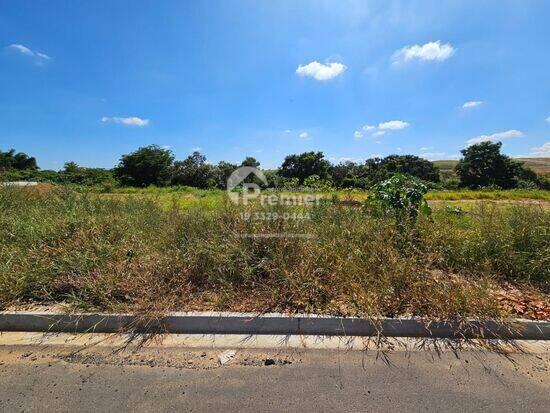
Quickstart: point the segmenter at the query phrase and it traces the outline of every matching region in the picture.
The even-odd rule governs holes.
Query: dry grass
[[[224,198],[212,208],[182,207],[176,202],[160,206],[154,199],[140,197],[106,198],[59,189],[46,194],[4,187],[0,192],[0,307],[32,302],[65,302],[82,309],[110,311],[131,311],[141,314],[162,314],[167,311],[201,309],[330,313],[371,317],[407,315],[437,318],[499,318],[515,315],[513,306],[503,306],[499,300],[500,286],[506,281],[520,287],[525,285],[547,305],[550,277],[550,211],[534,206],[513,207],[502,209],[482,206],[467,214],[444,208],[437,210],[432,218],[421,218],[416,229],[406,234],[400,233],[389,218],[368,216],[361,208],[350,208],[326,202],[307,211],[285,207],[235,206]],[[244,219],[243,212],[283,216],[288,212],[309,213],[309,219]],[[292,234],[306,234],[306,238],[293,238]],[[268,234],[287,234],[272,237]]]

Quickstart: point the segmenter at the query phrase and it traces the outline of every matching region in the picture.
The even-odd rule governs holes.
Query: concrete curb
[[[463,338],[546,340],[550,340],[550,321],[514,320],[504,324],[493,320],[480,321],[476,320],[461,323],[450,321],[427,321],[413,318],[391,319],[382,319],[377,322],[365,319],[309,315],[298,315],[290,316],[276,313],[259,315],[251,313],[201,312],[171,313],[161,318],[155,319],[126,314],[76,314],[25,312],[0,312],[0,331],[25,332],[106,333],[126,332],[145,333],[204,334],[294,335],[351,336],[375,336],[379,333],[387,337]]]

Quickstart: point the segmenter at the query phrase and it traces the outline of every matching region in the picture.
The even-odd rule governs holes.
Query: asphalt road
[[[513,354],[513,362],[502,356],[471,351],[462,352],[457,357],[451,353],[438,354],[425,352],[413,353],[394,352],[390,356],[390,366],[373,354],[366,355],[359,351],[313,350],[288,351],[242,350],[226,365],[219,367],[216,350],[152,349],[136,351],[120,351],[104,348],[82,351],[72,348],[17,346],[0,346],[0,411],[80,412],[141,411],[151,412],[174,411],[215,412],[224,411],[259,412],[268,411],[333,412],[379,411],[384,412],[419,411],[548,412],[550,408],[550,358],[548,354],[537,355]]]

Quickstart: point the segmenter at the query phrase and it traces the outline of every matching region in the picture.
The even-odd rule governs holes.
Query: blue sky
[[[550,2],[525,0],[509,1],[275,1],[122,1],[0,1],[0,149],[14,148],[36,156],[42,169],[59,169],[69,159],[85,166],[113,167],[122,154],[152,143],[170,147],[181,160],[197,147],[213,163],[223,160],[235,162],[254,155],[266,167],[278,166],[287,154],[320,149],[333,163],[345,159],[359,160],[394,153],[412,153],[432,159],[454,159],[469,142],[502,138],[505,153],[514,156],[550,156]]]

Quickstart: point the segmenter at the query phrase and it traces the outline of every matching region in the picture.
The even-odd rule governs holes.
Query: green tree
[[[240,166],[245,166],[257,168],[260,166],[260,162],[255,159],[256,158],[250,157],[246,157],[243,161]]]
[[[351,161],[346,161],[335,165],[331,165],[330,170],[330,175],[335,187],[340,188],[351,188],[355,187],[359,188],[363,188],[365,183],[364,181],[363,166]]]
[[[123,185],[135,186],[142,187],[152,185],[156,185],[161,186],[169,184],[172,174],[174,157],[171,151],[160,147],[156,145],[149,146],[140,148],[136,151],[122,156],[119,164],[114,170],[115,175]]]
[[[24,153],[20,152],[16,153],[15,149],[11,149],[6,152],[0,151],[0,170],[4,170],[6,171],[14,169],[17,170],[37,170],[38,168],[36,160],[34,157],[31,157]]]
[[[216,168],[206,162],[206,157],[196,150],[195,152],[182,161],[176,161],[174,165],[174,171],[172,183],[200,188],[208,188],[217,186],[218,182],[216,171]]]
[[[412,176],[424,181],[439,182],[440,178],[439,168],[436,167],[432,162],[414,155],[390,155],[381,160],[381,166],[384,171],[384,174],[391,176],[398,173]]]
[[[75,162],[71,161],[65,163],[64,166],[63,172],[67,173],[71,173],[75,174],[79,172],[82,168]]]
[[[306,153],[290,155],[286,157],[278,173],[283,177],[288,178],[297,178],[300,184],[302,184],[306,178],[312,175],[318,175],[320,179],[325,180],[329,179],[329,173],[330,163],[324,159],[324,156],[322,152],[304,152]]]
[[[227,186],[227,181],[229,177],[238,167],[236,164],[228,163],[230,162],[220,161],[216,167],[217,177],[216,182],[216,186],[220,189],[225,189]]]
[[[515,187],[517,184],[517,177],[521,172],[522,168],[520,163],[514,161],[507,156],[500,153],[502,143],[483,142],[478,144],[472,145],[461,151],[463,156],[455,168],[456,172],[460,179],[460,187],[477,188],[491,186],[497,186],[506,189]]]
[[[69,183],[83,185],[87,185],[114,184],[114,179],[112,171],[101,168],[88,168],[79,166],[76,162],[71,161],[64,164],[64,169],[58,173],[57,181],[63,183]]]

